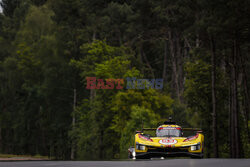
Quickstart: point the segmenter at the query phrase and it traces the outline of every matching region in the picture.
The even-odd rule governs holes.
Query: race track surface
[[[166,159],[164,160],[142,160],[120,161],[25,161],[19,162],[21,161],[9,162],[0,162],[0,167],[250,167],[250,159]]]

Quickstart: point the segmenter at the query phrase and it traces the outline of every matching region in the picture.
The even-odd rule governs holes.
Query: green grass
[[[34,155],[36,156],[26,155],[21,155],[7,154],[0,154],[0,158],[6,158],[21,157],[29,157],[34,158],[45,159],[49,159],[48,156]]]

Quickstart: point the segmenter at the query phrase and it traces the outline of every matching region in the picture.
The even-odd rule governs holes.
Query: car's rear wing
[[[142,131],[150,131],[157,130],[157,128],[143,128]]]
[[[145,131],[156,131],[157,128],[144,128],[141,130],[137,130],[136,133],[143,133]]]
[[[202,133],[202,129],[198,128],[182,128],[183,131],[196,131]],[[142,132],[145,131],[154,131],[158,129],[156,128],[144,128],[143,127]]]
[[[182,128],[183,131],[193,131],[202,132],[202,129],[198,128]]]

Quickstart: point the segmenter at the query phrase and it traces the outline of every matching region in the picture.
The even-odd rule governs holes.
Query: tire
[[[146,156],[136,156],[136,159],[150,159],[152,157]]]
[[[204,157],[205,156],[201,153],[196,155],[193,155],[189,156],[193,159],[203,159]]]

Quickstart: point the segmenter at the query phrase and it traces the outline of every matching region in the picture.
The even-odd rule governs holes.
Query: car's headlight
[[[200,143],[199,143],[196,145],[191,146],[191,151],[199,150],[200,148]]]
[[[145,150],[146,148],[146,146],[144,145],[136,144],[136,149],[139,150]]]
[[[196,150],[196,146],[191,146],[191,151],[195,151]]]
[[[141,145],[140,148],[141,150],[145,150],[147,148],[143,145]]]

